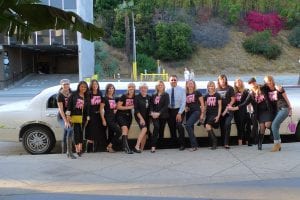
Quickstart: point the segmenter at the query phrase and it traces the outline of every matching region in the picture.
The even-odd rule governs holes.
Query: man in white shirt
[[[186,94],[185,89],[177,85],[177,83],[178,79],[176,75],[172,75],[169,79],[169,80],[171,87],[166,91],[169,95],[170,100],[169,111],[168,125],[170,130],[171,137],[173,141],[177,143],[177,135],[176,130],[178,130],[179,138],[180,149],[178,150],[184,150],[185,148],[185,144],[184,139],[185,141],[184,132],[184,128],[182,124],[183,119],[184,117],[184,113],[186,102]]]
[[[185,67],[184,73],[184,77],[185,81],[188,81],[190,78],[190,74],[189,70]]]

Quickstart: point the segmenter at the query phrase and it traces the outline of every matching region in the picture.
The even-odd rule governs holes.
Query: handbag
[[[74,123],[78,123],[82,124],[83,120],[83,119],[82,115],[72,115],[71,118],[71,122]]]
[[[288,117],[290,118],[290,122],[288,124],[288,129],[291,133],[295,133],[296,132],[296,128],[297,126],[295,122],[293,122],[292,117]]]

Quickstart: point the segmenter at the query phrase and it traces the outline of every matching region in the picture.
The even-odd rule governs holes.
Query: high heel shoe
[[[134,146],[133,151],[136,153],[140,153],[143,152],[139,149],[136,149]]]

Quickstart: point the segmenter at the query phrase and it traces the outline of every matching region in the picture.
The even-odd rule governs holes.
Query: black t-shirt
[[[221,97],[219,93],[214,93],[216,94],[211,95],[208,93],[204,96],[204,100],[206,103],[206,116],[217,116],[218,114],[218,100],[221,100]]]
[[[288,104],[283,96],[283,95],[285,92],[284,88],[280,88],[282,89],[278,90],[277,95],[278,98],[277,103],[277,109],[286,108],[288,108]]]
[[[189,109],[190,112],[199,111],[200,111],[200,103],[199,98],[203,96],[202,95],[199,91],[194,91],[194,92],[190,94],[186,94],[186,105]]]
[[[134,105],[135,117],[137,113],[140,113],[144,119],[149,117],[150,107],[150,101],[151,97],[148,95],[147,94],[144,98],[141,94],[137,94],[139,95],[135,96],[134,101]]]
[[[119,98],[118,102],[122,102],[122,106],[133,106],[134,104],[134,97],[132,98],[129,97],[125,94],[123,95]],[[131,109],[126,109],[128,110],[118,110],[118,114],[131,114]]]
[[[102,98],[102,103],[103,103],[106,105],[104,106],[105,116],[113,116],[115,115],[114,110],[118,109],[117,108],[116,99],[115,97],[111,98],[110,98],[106,96]]]
[[[84,119],[84,121],[89,114],[90,101],[88,97],[83,98],[76,92],[75,92],[69,97],[68,104],[68,108],[67,110],[71,112],[71,115],[82,115]]]
[[[266,85],[265,90],[268,95],[269,101],[270,101],[272,106],[274,110],[275,111],[281,108],[287,108],[288,106],[288,105],[282,94],[285,93],[284,87],[279,90],[276,89],[272,90],[268,87]]]
[[[237,106],[241,105],[244,101],[245,102],[249,94],[249,91],[247,90],[242,91],[244,92],[236,92],[235,95],[235,101],[234,106]],[[245,112],[247,111],[247,107],[246,106],[242,106],[239,110],[241,112]]]
[[[257,104],[257,108],[259,112],[263,111],[267,111],[269,110],[268,107],[267,101],[268,101],[266,97],[262,92],[261,94],[255,95],[257,94],[252,94],[254,95],[254,99]]]
[[[97,94],[95,94],[91,93],[90,96],[90,113],[99,113],[101,100],[102,100],[102,95],[101,91]]]
[[[231,99],[231,97],[234,97],[235,96],[233,87],[228,85],[226,88],[217,88],[217,93],[219,93],[222,101],[222,111],[224,111],[229,103],[230,103]]]
[[[64,96],[64,94],[60,92],[59,92],[57,96],[57,102],[62,103],[63,105],[63,112],[65,113],[67,109],[68,105],[69,96]],[[58,115],[61,120],[62,118],[60,112],[59,111]]]

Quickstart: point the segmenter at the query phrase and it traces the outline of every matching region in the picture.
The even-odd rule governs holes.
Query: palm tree
[[[82,33],[82,37],[90,41],[94,41],[99,39],[103,34],[103,29],[96,26],[90,23],[86,22],[79,16],[73,12],[66,11],[50,6],[39,4],[39,0],[0,0],[0,33],[3,33],[9,36],[16,36],[16,39],[20,41],[27,41],[29,38],[31,33],[37,31],[48,29],[67,29],[73,31],[78,31]]]

